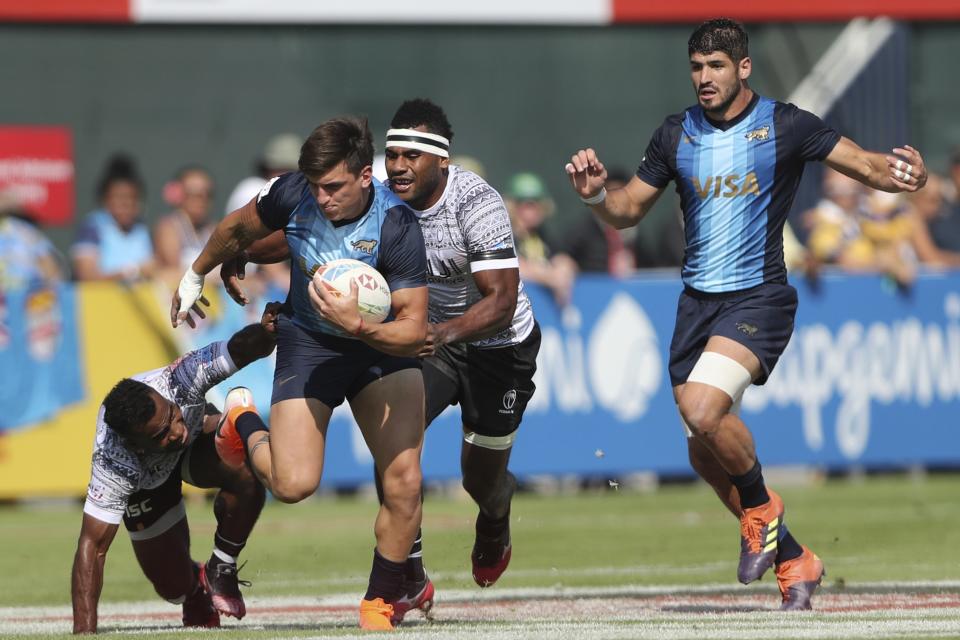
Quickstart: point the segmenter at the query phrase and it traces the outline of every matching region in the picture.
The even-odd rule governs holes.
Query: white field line
[[[860,584],[838,593],[825,592],[816,599],[817,612],[786,614],[776,613],[777,599],[768,592],[728,584],[691,587],[649,587],[461,590],[439,591],[433,623],[424,621],[418,613],[410,613],[404,626],[419,637],[512,639],[553,634],[587,640],[598,638],[865,638],[957,635],[960,630],[960,582],[943,582],[885,583]],[[342,594],[322,597],[247,597],[248,615],[242,622],[224,618],[224,626],[239,631],[262,631],[300,636],[337,630],[339,635],[355,626],[360,594]],[[101,630],[136,632],[175,631],[180,625],[180,608],[157,600],[144,602],[104,603],[100,608]],[[48,607],[0,607],[0,635],[69,633],[71,626],[70,606]]]

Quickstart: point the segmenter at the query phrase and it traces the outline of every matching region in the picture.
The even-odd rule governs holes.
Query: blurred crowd
[[[294,134],[280,134],[271,139],[256,162],[254,173],[234,186],[226,199],[225,211],[214,211],[215,183],[209,171],[200,165],[184,166],[164,185],[162,194],[170,209],[149,226],[144,222],[145,183],[131,157],[112,156],[95,187],[99,206],[79,219],[76,234],[67,256],[59,252],[12,197],[0,191],[0,290],[66,280],[136,282],[150,279],[173,288],[208,239],[218,219],[253,199],[270,178],[296,169],[301,140]],[[947,176],[931,175],[927,187],[913,194],[892,194],[870,190],[854,180],[825,167],[820,202],[795,217],[785,230],[785,259],[790,270],[813,278],[828,265],[851,272],[883,273],[902,287],[908,287],[921,268],[960,268],[960,147],[951,155]],[[511,177],[501,188],[512,221],[523,280],[547,287],[561,307],[570,300],[575,279],[581,274],[606,274],[622,279],[647,268],[676,268],[683,261],[683,224],[677,205],[654,226],[645,221],[637,227],[618,231],[600,223],[591,212],[566,194],[557,200],[537,174],[524,171]],[[269,290],[272,295],[284,294],[289,278],[288,264],[262,266],[249,274],[245,285],[254,297]],[[629,171],[611,169],[607,189],[619,187],[631,179]],[[452,160],[482,175],[486,172],[480,161],[464,156]],[[571,210],[557,216],[558,200]],[[384,178],[381,166],[375,173]]]

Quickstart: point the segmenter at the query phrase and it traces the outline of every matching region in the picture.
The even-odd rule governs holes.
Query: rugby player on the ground
[[[188,353],[168,366],[121,380],[107,395],[98,414],[91,475],[72,573],[72,596],[75,634],[97,632],[97,606],[103,582],[105,557],[122,519],[129,533],[133,549],[143,571],[161,597],[182,606],[184,626],[219,627],[219,613],[242,618],[246,611],[238,585],[237,560],[263,507],[265,491],[249,469],[231,467],[222,461],[215,450],[214,431],[221,414],[204,400],[208,390],[249,363],[270,354],[275,346],[275,320],[279,304],[267,305],[260,324],[247,326],[227,340]],[[182,496],[182,481],[201,488],[219,488],[213,507],[217,522],[213,553],[203,566],[191,560],[189,532]]]

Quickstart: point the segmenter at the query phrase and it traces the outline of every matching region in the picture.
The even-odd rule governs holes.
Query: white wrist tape
[[[582,202],[588,205],[594,205],[598,204],[602,202],[606,199],[607,193],[605,187],[602,187],[600,191],[593,196],[587,197],[586,198],[582,197],[580,198]]]
[[[205,276],[195,273],[191,266],[185,273],[178,288],[178,293],[180,297],[180,301],[179,312],[184,312],[190,309],[196,303],[202,292]]]

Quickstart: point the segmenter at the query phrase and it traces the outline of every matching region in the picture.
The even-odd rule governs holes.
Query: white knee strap
[[[742,403],[742,392],[741,395],[735,398],[733,403],[728,413],[737,416],[740,414]],[[687,438],[692,438],[694,435],[680,412],[678,406],[678,416],[683,427]]]
[[[714,352],[705,351],[701,355],[689,376],[687,382],[694,382],[708,385],[725,392],[736,403],[752,382],[752,377],[749,371],[737,361],[727,356]]]
[[[507,450],[511,448],[515,440],[517,431],[515,431],[505,436],[486,436],[470,431],[465,431],[464,436],[464,441],[472,445],[487,449],[500,451]]]

